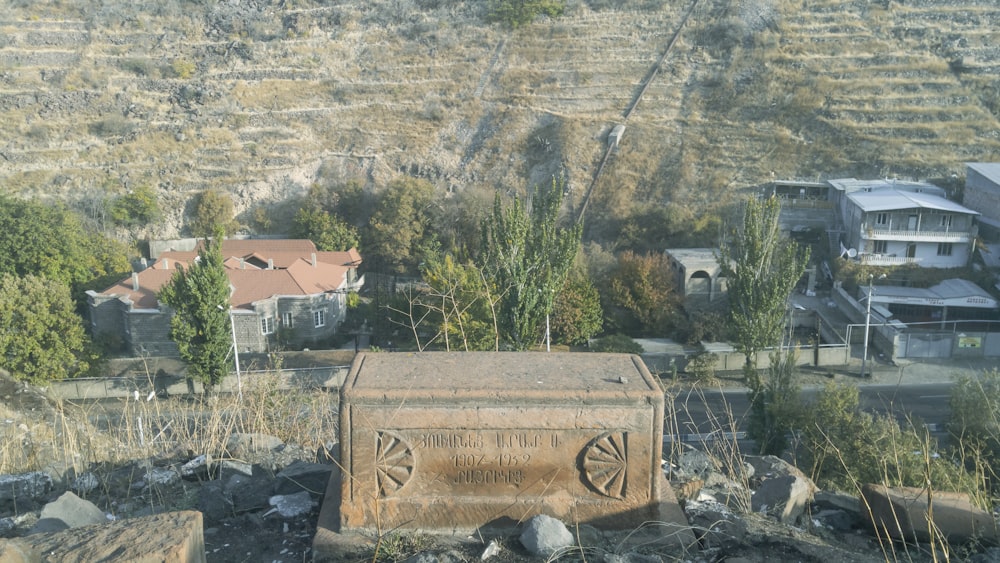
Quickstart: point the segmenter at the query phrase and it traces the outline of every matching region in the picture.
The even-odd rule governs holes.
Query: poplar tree
[[[493,286],[493,293],[498,296],[497,323],[501,341],[514,350],[526,350],[540,344],[540,332],[547,315],[551,314],[556,296],[563,286],[580,244],[582,225],[578,223],[569,227],[559,226],[559,215],[563,191],[561,183],[554,180],[548,190],[537,185],[527,203],[515,199],[508,207],[503,205],[500,195],[496,195],[492,212],[484,222],[482,251],[479,258],[480,266]]]
[[[748,434],[757,442],[761,453],[780,454],[785,446],[784,436],[796,416],[795,401],[798,391],[794,381],[794,352],[775,352],[771,354],[771,365],[765,382],[757,366],[757,352],[780,346],[785,325],[788,298],[803,273],[810,252],[782,235],[779,225],[780,203],[774,196],[766,199],[751,198],[745,204],[741,228],[722,246],[718,258],[722,273],[726,278],[730,309],[737,349],[745,355],[744,376],[749,390],[750,408]]]
[[[220,383],[228,372],[229,356],[232,345],[229,309],[230,303],[230,284],[225,271],[221,249],[222,231],[217,229],[215,238],[205,240],[196,263],[187,268],[179,268],[168,283],[160,290],[159,299],[172,308],[174,313],[171,319],[170,337],[177,345],[181,356],[188,364],[189,378],[200,381],[208,390]]]

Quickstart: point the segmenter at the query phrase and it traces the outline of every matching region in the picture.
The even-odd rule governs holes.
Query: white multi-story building
[[[843,179],[829,181],[833,191],[831,195],[839,213],[844,229],[841,242],[848,256],[865,264],[883,266],[914,264],[924,267],[948,268],[965,266],[969,261],[977,233],[975,218],[980,214],[946,198],[944,190],[931,184],[890,180],[868,180]]]

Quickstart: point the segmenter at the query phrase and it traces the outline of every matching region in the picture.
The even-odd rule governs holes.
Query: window
[[[889,224],[889,213],[879,213],[876,215],[876,219],[875,224],[881,226],[885,226]]]
[[[293,316],[291,312],[282,313],[281,320],[282,326],[286,328],[292,328],[293,324]]]
[[[312,312],[314,324],[314,328],[320,328],[326,325],[326,310],[317,310]]]
[[[952,243],[939,243],[937,249],[937,256],[952,256]]]
[[[942,215],[940,219],[940,226],[946,229],[950,229],[952,225],[952,215]]]
[[[262,334],[266,335],[274,333],[274,320],[271,316],[266,316],[261,318],[261,328]]]
[[[882,240],[878,240],[874,242],[873,254],[887,254],[887,241]]]

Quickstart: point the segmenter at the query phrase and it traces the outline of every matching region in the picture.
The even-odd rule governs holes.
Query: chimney
[[[312,253],[311,255],[311,259],[313,267],[316,267],[317,265],[317,260],[316,253]]]
[[[245,260],[242,256],[240,259],[240,268],[241,270],[245,270]]]
[[[268,261],[268,269],[273,270],[274,268],[274,262],[272,258],[269,258]]]
[[[139,282],[138,273],[134,272],[132,274],[132,290],[134,291],[138,291],[139,289]]]
[[[170,269],[169,260],[170,259],[164,258],[162,262],[163,262],[163,269],[168,270]]]

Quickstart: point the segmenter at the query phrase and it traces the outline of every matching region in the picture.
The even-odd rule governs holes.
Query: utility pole
[[[870,376],[866,372],[866,367],[868,355],[870,322],[871,318],[871,309],[873,290],[873,285],[874,275],[869,273],[869,283],[866,308],[866,318],[864,340],[864,348],[861,371],[861,377],[864,378]],[[879,277],[880,280],[885,278],[884,274]]]

